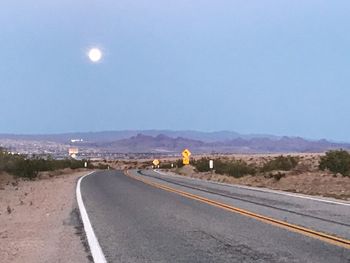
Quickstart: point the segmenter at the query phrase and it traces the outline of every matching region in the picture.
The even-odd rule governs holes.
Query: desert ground
[[[28,263],[47,262],[90,262],[90,256],[84,245],[85,237],[79,217],[79,213],[77,209],[75,194],[75,187],[78,178],[88,172],[86,171],[73,171],[68,169],[63,171],[47,172],[40,175],[40,179],[32,181],[21,179],[16,179],[10,175],[2,174],[0,178],[0,220],[1,224],[0,233],[0,262]]]

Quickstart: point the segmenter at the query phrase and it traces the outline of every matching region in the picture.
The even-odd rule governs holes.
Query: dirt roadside
[[[80,220],[76,202],[75,191],[76,183],[79,177],[87,173],[86,171],[79,171],[52,177],[48,177],[44,174],[45,179],[33,181],[15,180],[11,177],[7,175],[1,175],[0,186],[0,262],[28,263],[47,262],[90,262],[91,257],[84,246],[85,238]]]

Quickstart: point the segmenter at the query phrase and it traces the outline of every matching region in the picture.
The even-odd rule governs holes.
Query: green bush
[[[193,161],[192,164],[198,172],[207,172],[211,170],[209,167],[209,161],[210,159],[206,157],[203,157],[203,158],[196,160]]]
[[[3,149],[0,149],[0,171],[4,171],[17,176],[22,177],[26,177],[30,179],[37,177],[38,173],[42,171],[50,171],[67,168],[75,169],[79,168],[83,168],[86,160],[65,159],[61,160],[56,160],[50,157],[45,158],[34,156],[30,158],[24,155],[14,154],[10,154]],[[88,166],[89,168],[89,161]]]
[[[276,170],[289,171],[296,167],[299,161],[297,157],[287,156],[280,155],[272,160],[271,160],[264,164],[262,168],[261,167],[261,172],[267,172]]]
[[[341,149],[339,150],[334,150],[326,152],[326,155],[321,157],[319,165],[319,169],[322,170],[328,169],[329,170],[335,174],[338,173],[342,174],[344,176],[350,176],[350,153],[346,151]]]
[[[182,159],[179,159],[175,161],[175,166],[176,168],[180,168],[184,166],[183,161]]]
[[[225,174],[238,178],[248,174],[253,175],[257,172],[256,171],[255,167],[246,163],[245,161],[241,160],[231,160],[223,161],[219,159],[215,159],[217,160],[214,160],[214,169],[217,174]]]
[[[161,169],[171,169],[172,167],[171,168],[171,163],[167,162],[160,162],[159,167]]]
[[[225,174],[238,178],[249,174],[254,175],[256,172],[255,166],[249,165],[245,162],[241,160],[229,160],[215,159],[213,160],[214,164],[214,167],[215,173],[220,174]],[[209,162],[210,158],[206,157],[193,161],[192,163],[198,172],[207,172],[211,170],[209,167]]]
[[[14,169],[6,171],[20,177],[25,177],[30,179],[34,179],[38,175],[39,171],[39,169],[35,163],[35,162],[32,161],[28,159],[21,158],[16,161],[16,165]]]

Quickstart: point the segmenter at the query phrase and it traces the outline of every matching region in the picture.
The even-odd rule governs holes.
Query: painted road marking
[[[85,177],[94,173],[95,172],[92,172],[82,177],[78,180],[76,191],[76,194],[78,205],[83,223],[85,232],[88,240],[88,242],[93,259],[95,263],[105,263],[107,262],[104,255],[100,245],[95,234],[90,221],[85,207],[83,201],[81,193],[81,187],[80,189],[81,182]]]
[[[307,199],[309,200],[321,202],[333,204],[346,206],[350,206],[350,203],[346,202],[332,200],[314,197],[300,194],[295,194],[282,191],[274,190],[263,188],[261,188],[246,186],[234,184],[230,184],[212,181],[206,181],[196,178],[186,177],[186,179],[210,183],[220,185],[245,189],[253,191],[264,192],[282,195],[300,198],[303,199]],[[161,175],[163,175],[171,177],[183,178],[183,176],[179,175],[172,175],[156,170],[152,170],[155,172]]]
[[[202,202],[217,207],[252,218],[256,219],[263,222],[283,228],[287,230],[305,235],[325,242],[331,244],[345,248],[350,250],[350,240],[344,239],[306,228],[271,218],[261,215],[242,209],[209,199],[193,194],[179,190],[173,188],[168,186],[150,181],[143,178],[130,175],[126,170],[126,175],[134,179],[157,188],[178,194],[182,196]]]

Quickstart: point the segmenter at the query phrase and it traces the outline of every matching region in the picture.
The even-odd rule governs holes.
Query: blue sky
[[[350,141],[350,84],[350,1],[260,1],[204,1],[185,0],[167,1],[154,0],[140,1],[75,0],[77,1],[5,0],[0,2],[0,95],[0,133],[44,133],[133,129],[191,129],[207,131],[220,130],[232,130],[244,133],[266,133]],[[100,47],[104,53],[103,62],[96,64],[90,63],[85,53],[92,47]]]

